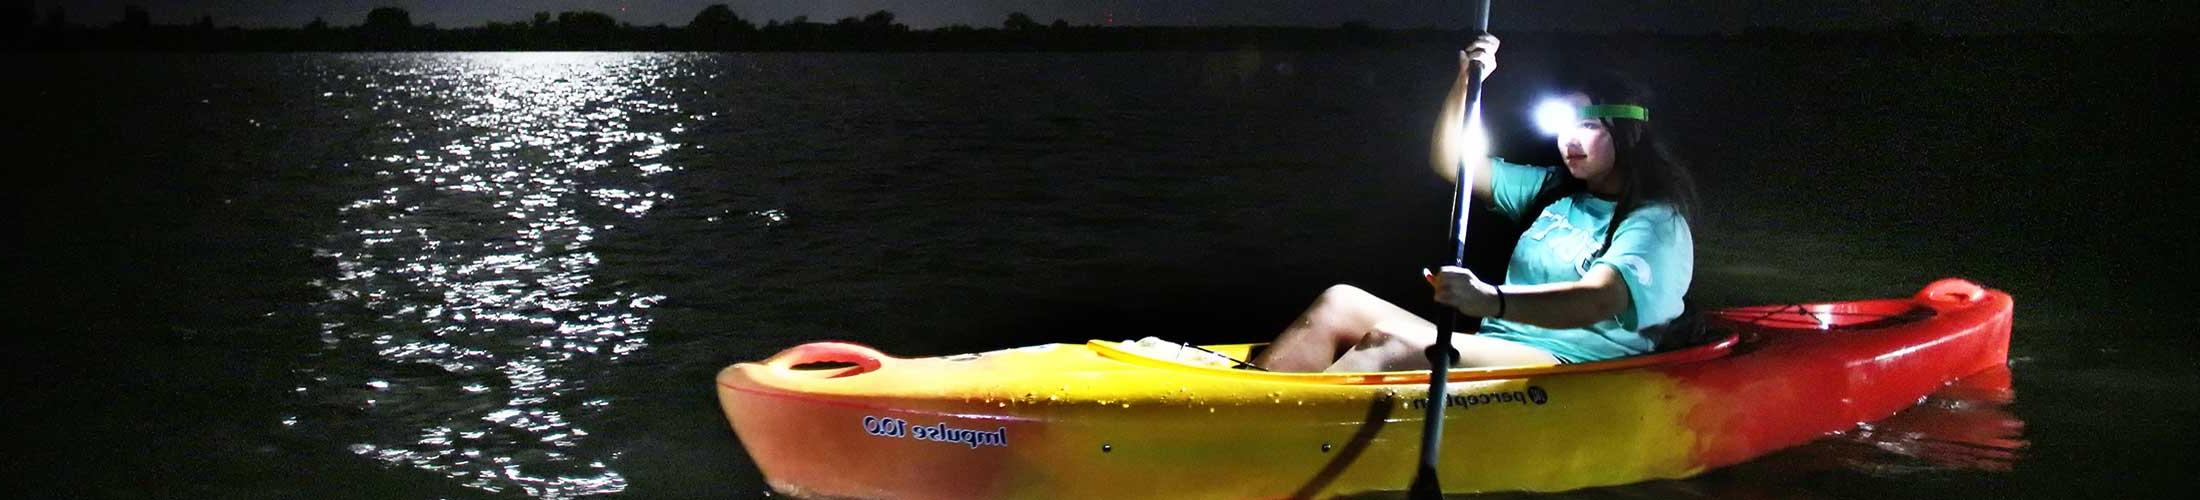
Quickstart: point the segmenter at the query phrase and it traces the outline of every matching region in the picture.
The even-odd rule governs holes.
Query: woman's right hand
[[[1482,34],[1467,48],[1459,52],[1459,73],[1439,111],[1431,149],[1432,166],[1437,174],[1449,181],[1458,182],[1459,168],[1472,172],[1473,196],[1477,198],[1488,198],[1491,178],[1486,140],[1467,141],[1464,136],[1465,102],[1470,89],[1470,61],[1480,61],[1484,80],[1496,67],[1495,53],[1501,43],[1494,35]]]
[[[1459,53],[1460,80],[1465,81],[1469,67],[1469,61],[1476,60],[1481,61],[1483,70],[1481,77],[1486,79],[1489,74],[1494,73],[1497,66],[1495,55],[1500,45],[1500,40],[1493,35],[1485,33],[1477,38],[1469,47]]]

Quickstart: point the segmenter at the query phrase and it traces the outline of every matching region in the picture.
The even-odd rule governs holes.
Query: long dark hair
[[[1658,133],[1660,114],[1649,90],[1621,74],[1607,71],[1581,73],[1562,79],[1560,89],[1561,94],[1579,93],[1588,97],[1591,104],[1630,104],[1644,106],[1650,110],[1649,121],[1608,118],[1599,119],[1610,136],[1614,152],[1613,170],[1609,175],[1619,175],[1622,190],[1602,245],[1592,258],[1600,257],[1609,249],[1622,221],[1635,210],[1652,203],[1665,203],[1684,219],[1693,221],[1698,202],[1696,186],[1687,166],[1675,157]],[[1572,179],[1572,185],[1587,189],[1578,179]]]

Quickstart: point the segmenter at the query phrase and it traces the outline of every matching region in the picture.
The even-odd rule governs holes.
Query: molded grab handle
[[[889,356],[869,347],[857,344],[840,342],[814,342],[789,348],[763,361],[763,364],[775,371],[786,375],[805,375],[821,378],[836,378],[861,374],[879,369]],[[845,363],[853,366],[822,369],[803,369],[798,366],[814,363]]]
[[[1959,278],[1947,278],[1933,282],[1922,289],[1916,297],[1920,302],[1935,303],[1971,304],[1984,299],[1987,295],[1986,290],[1978,284]]]

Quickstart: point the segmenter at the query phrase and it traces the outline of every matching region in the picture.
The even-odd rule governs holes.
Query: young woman
[[[1694,186],[1685,168],[1673,160],[1649,125],[1644,93],[1616,77],[1595,77],[1576,82],[1564,96],[1579,112],[1572,126],[1558,134],[1555,144],[1564,158],[1564,169],[1518,165],[1464,150],[1460,132],[1470,59],[1479,59],[1493,73],[1499,40],[1486,34],[1460,55],[1460,73],[1443,106],[1432,147],[1435,169],[1449,177],[1460,160],[1470,162],[1475,200],[1486,200],[1500,213],[1516,221],[1532,221],[1513,251],[1501,285],[1489,285],[1464,268],[1448,267],[1429,277],[1436,301],[1468,315],[1485,318],[1475,335],[1452,334],[1463,367],[1526,366],[1595,361],[1650,352],[1655,346],[1643,331],[1678,319],[1693,271],[1693,244],[1687,216],[1694,201]],[[1413,313],[1347,284],[1330,287],[1254,361],[1268,370],[1353,372],[1428,369],[1424,349],[1435,342],[1437,327]]]

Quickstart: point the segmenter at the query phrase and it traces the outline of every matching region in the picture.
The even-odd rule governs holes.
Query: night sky
[[[806,15],[818,23],[887,9],[912,28],[927,29],[954,24],[996,28],[1009,12],[1023,11],[1043,24],[1061,18],[1073,24],[1334,26],[1352,20],[1387,28],[1464,26],[1468,2],[1413,0],[623,0],[29,0],[41,15],[52,6],[62,6],[70,22],[101,27],[119,18],[125,4],[145,5],[156,24],[184,24],[210,15],[218,26],[298,27],[318,16],[335,25],[356,25],[374,7],[395,6],[407,9],[416,23],[455,27],[528,20],[535,11],[596,10],[635,25],[684,25],[705,6],[722,2],[756,24]],[[2163,31],[2191,21],[2199,3],[2186,1],[1902,0],[1708,0],[1627,2],[1611,0],[1500,0],[1494,6],[1493,31],[1604,31],[1650,29],[1670,33],[1732,32],[1759,26],[1807,30],[1871,28],[1909,22],[1936,32],[1956,34],[2026,32],[2085,33]]]

